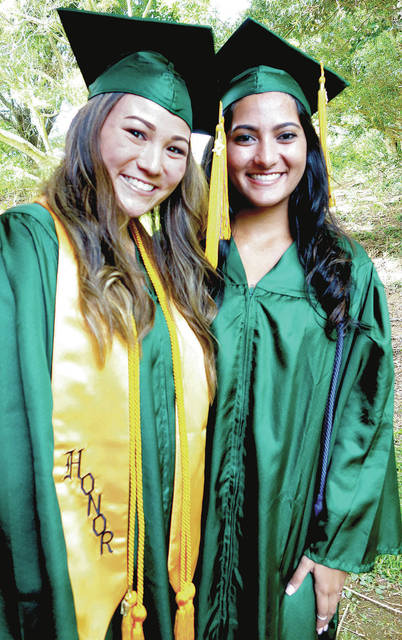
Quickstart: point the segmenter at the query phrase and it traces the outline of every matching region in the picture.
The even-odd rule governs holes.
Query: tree
[[[397,22],[398,11],[397,3],[390,0],[297,0],[253,0],[248,14],[291,42],[338,72],[350,82],[350,87],[331,106],[331,118],[333,122],[361,132],[364,128],[374,128],[381,132],[395,150],[400,137],[400,125],[397,120],[399,105],[398,83],[399,55],[398,47],[400,38]]]

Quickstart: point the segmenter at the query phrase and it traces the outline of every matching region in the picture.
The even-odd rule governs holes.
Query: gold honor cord
[[[169,305],[168,299],[158,274],[146,252],[137,224],[132,220],[131,228],[135,241],[140,253],[146,270],[149,276],[157,296],[167,324],[171,344],[176,401],[180,442],[180,451],[182,474],[182,515],[181,538],[180,567],[180,590],[176,595],[177,608],[174,632],[176,640],[194,640],[194,610],[193,601],[195,594],[195,588],[192,582],[191,557],[190,487],[189,460],[187,435],[182,376],[181,358],[175,323]]]
[[[229,213],[228,190],[227,165],[226,138],[224,127],[224,121],[222,104],[220,101],[219,110],[219,120],[216,129],[211,172],[207,230],[205,255],[213,268],[216,268],[218,260],[219,239],[229,239],[231,235]]]
[[[132,317],[133,341],[128,347],[129,402],[129,502],[127,556],[127,592],[122,602],[121,609],[122,617],[122,640],[144,640],[143,623],[146,617],[146,610],[143,604],[144,588],[144,556],[145,534],[145,522],[143,504],[141,429],[140,404],[140,357],[136,326],[134,317]],[[135,532],[136,516],[138,525],[137,572],[137,590],[133,591]]]
[[[320,141],[324,156],[326,165],[328,184],[328,188],[329,206],[331,207],[335,206],[335,199],[333,195],[331,182],[332,176],[332,169],[329,151],[327,144],[327,94],[325,88],[325,79],[323,63],[321,61],[321,74],[319,80],[318,103],[319,134]]]

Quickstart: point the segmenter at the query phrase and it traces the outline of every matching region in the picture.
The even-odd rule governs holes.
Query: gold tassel
[[[226,147],[226,136],[224,128],[224,121],[222,103],[220,103],[219,112],[219,121],[216,127],[215,140],[213,151],[212,167],[211,172],[207,228],[205,256],[215,269],[218,261],[218,248],[220,239],[229,239],[231,234],[230,227],[229,213],[228,190]]]
[[[128,591],[121,604],[122,624],[121,628],[122,636],[122,640],[144,640],[144,636],[142,628],[142,623],[146,617],[146,612],[143,605],[138,605],[137,598],[137,593],[134,591]],[[143,614],[143,617],[138,615],[138,609],[140,609],[140,613]],[[138,632],[138,627],[140,628]]]
[[[145,607],[138,602],[136,591],[129,591],[126,595],[121,604],[122,622],[121,630],[122,636],[122,640],[144,640],[143,623],[145,621],[147,614]]]
[[[143,623],[145,621],[147,614],[144,605],[137,604],[133,607],[132,616],[132,624],[133,622],[131,640],[144,640]]]
[[[319,132],[319,137],[325,160],[327,172],[329,205],[331,207],[335,206],[335,199],[332,192],[331,178],[332,176],[332,169],[329,152],[327,144],[327,96],[325,88],[325,79],[323,63],[321,61],[321,74],[319,79],[318,104]]]
[[[195,587],[193,583],[187,583],[176,595],[176,600],[178,607],[176,612],[174,632],[175,640],[194,640],[195,635],[194,628],[194,608],[193,601],[195,594]]]

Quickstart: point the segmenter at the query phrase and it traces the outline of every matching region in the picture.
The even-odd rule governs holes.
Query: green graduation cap
[[[247,18],[220,49],[216,56],[219,92],[224,108],[239,99],[249,95],[273,91],[289,93],[300,101],[310,115],[317,110],[317,97],[320,75],[320,63],[293,46],[277,35],[252,19]],[[332,99],[348,85],[344,79],[329,69],[325,67],[325,81],[328,100]]]
[[[212,30],[208,27],[188,25],[69,9],[58,9],[59,15],[74,54],[89,91],[89,100],[97,94],[115,92],[130,93],[150,99],[184,120],[194,130],[210,133],[214,130],[217,119],[217,105],[215,59]]]

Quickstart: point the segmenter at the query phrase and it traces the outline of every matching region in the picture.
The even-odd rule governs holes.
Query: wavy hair
[[[308,113],[300,102],[295,98],[298,113],[307,143],[307,154],[305,171],[299,183],[289,198],[288,213],[290,232],[297,246],[298,258],[304,270],[307,294],[310,302],[318,311],[316,301],[320,304],[326,315],[325,333],[328,337],[332,336],[334,328],[342,321],[345,329],[350,325],[351,321],[349,313],[350,305],[352,245],[348,237],[340,228],[334,217],[329,210],[328,199],[328,183],[325,163],[319,140]],[[230,129],[233,117],[234,102],[224,111],[226,132]],[[210,168],[212,145],[209,145],[204,156],[204,164],[208,175]],[[234,205],[238,204],[234,188],[230,186],[230,199]],[[227,251],[221,242],[220,265]],[[231,215],[235,214],[232,208]]]
[[[139,338],[143,339],[153,326],[155,306],[147,291],[144,269],[137,263],[134,245],[129,232],[129,219],[117,203],[112,183],[100,152],[100,133],[107,116],[124,93],[107,93],[92,98],[76,115],[67,134],[64,158],[44,188],[44,195],[49,205],[65,227],[73,246],[78,263],[81,312],[95,342],[100,360],[103,364],[115,331],[128,343],[132,340],[131,313],[135,316]],[[215,276],[201,249],[200,240],[205,232],[207,205],[207,185],[202,172],[196,164],[190,151],[184,177],[171,196],[160,205],[160,229],[147,243],[148,250],[152,250],[156,266],[172,300],[193,329],[203,348],[209,390],[211,400],[215,389],[214,344],[209,327],[216,313],[215,304],[209,292],[209,283],[214,282]]]

